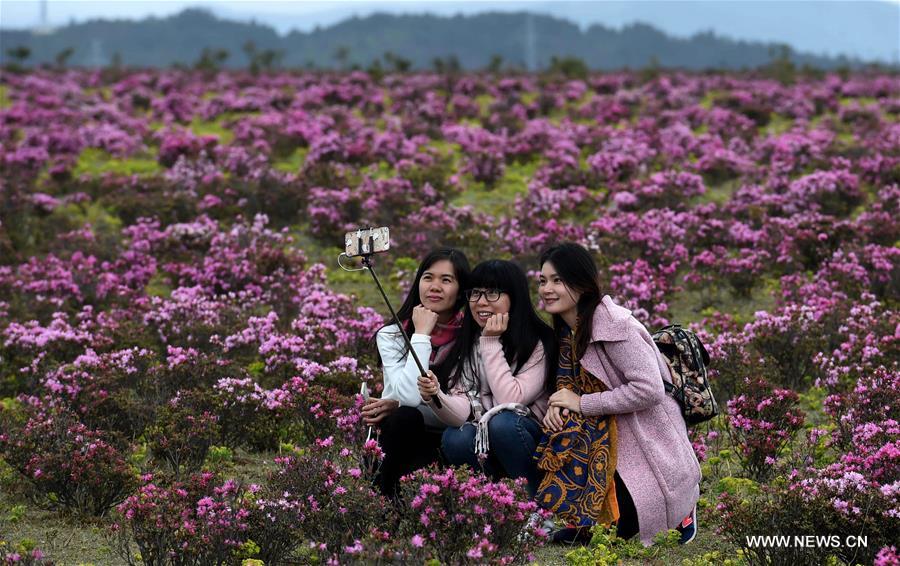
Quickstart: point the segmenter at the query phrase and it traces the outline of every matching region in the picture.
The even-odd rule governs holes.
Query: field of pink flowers
[[[791,85],[748,74],[602,74],[583,81],[543,75],[389,75],[376,80],[364,73],[253,75],[106,71],[5,73],[0,92],[0,564],[99,563],[164,565],[318,563],[510,563],[568,561],[575,564],[683,560],[687,563],[898,564],[900,521],[900,77],[884,73],[799,77]],[[396,505],[374,495],[369,480],[380,455],[360,423],[359,381],[380,387],[372,334],[386,319],[366,277],[341,271],[335,263],[344,231],[363,225],[391,226],[393,251],[378,258],[378,269],[398,299],[425,249],[439,243],[460,246],[474,260],[512,256],[534,271],[541,248],[560,239],[580,242],[596,253],[607,290],[651,329],[673,321],[693,326],[712,353],[713,389],[725,414],[690,431],[703,471],[700,546],[649,551],[598,536],[588,549],[549,549],[522,484],[493,483],[463,470],[427,470],[410,476]],[[866,547],[747,548],[746,535],[865,535]]]

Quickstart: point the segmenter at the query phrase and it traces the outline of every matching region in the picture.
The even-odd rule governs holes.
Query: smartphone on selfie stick
[[[380,292],[384,301],[391,313],[394,322],[398,327],[406,345],[416,364],[421,376],[427,377],[427,373],[411,344],[410,340],[373,269],[371,259],[374,254],[388,251],[390,247],[389,227],[371,228],[366,227],[345,233],[345,252],[340,256],[355,257],[361,257],[364,268],[368,270]],[[439,397],[433,396],[433,402],[437,408],[441,408],[441,403]]]

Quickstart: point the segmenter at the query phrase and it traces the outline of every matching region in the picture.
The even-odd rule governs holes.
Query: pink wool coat
[[[677,526],[692,510],[699,498],[700,466],[687,435],[687,430],[677,402],[665,393],[663,379],[672,382],[668,368],[645,327],[631,315],[631,311],[615,304],[609,296],[605,296],[594,312],[591,344],[580,361],[584,368],[604,383],[608,391],[581,396],[581,410],[584,415],[617,415],[617,470],[633,499],[637,511],[641,543],[651,545],[655,534]]]

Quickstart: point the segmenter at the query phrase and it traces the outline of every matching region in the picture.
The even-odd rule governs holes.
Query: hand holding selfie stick
[[[341,254],[341,256],[353,257],[357,256],[361,257],[364,268],[369,271],[380,293],[392,316],[393,321],[398,327],[405,343],[416,364],[421,376],[427,377],[427,372],[412,346],[411,342],[374,271],[371,258],[375,253],[389,249],[389,233],[387,228],[371,229],[365,228],[346,234],[346,252]],[[443,407],[437,395],[432,396],[434,405],[438,408]],[[341,267],[346,270],[344,266],[340,264],[340,256],[338,262]],[[382,241],[376,243],[376,238]]]

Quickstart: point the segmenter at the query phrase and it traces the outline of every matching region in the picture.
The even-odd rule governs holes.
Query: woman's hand
[[[550,406],[544,417],[543,422],[544,427],[551,432],[557,432],[563,429],[565,419],[569,414],[569,410],[556,407]]]
[[[399,401],[392,399],[376,399],[372,398],[362,408],[361,412],[363,417],[363,420],[366,425],[373,426],[377,425],[399,407]]]
[[[581,412],[580,404],[581,396],[568,389],[560,389],[550,396],[549,401],[550,407],[557,407],[561,409],[567,409],[573,412],[580,414]]]
[[[412,317],[415,333],[430,336],[433,331],[438,320],[438,314],[420,304],[413,309]]]
[[[430,369],[425,376],[419,376],[417,384],[423,401],[429,402],[433,396],[437,395],[439,391],[439,382],[436,375]]]
[[[487,321],[482,331],[482,336],[500,336],[507,330],[509,319],[509,313],[499,313],[491,316]]]

